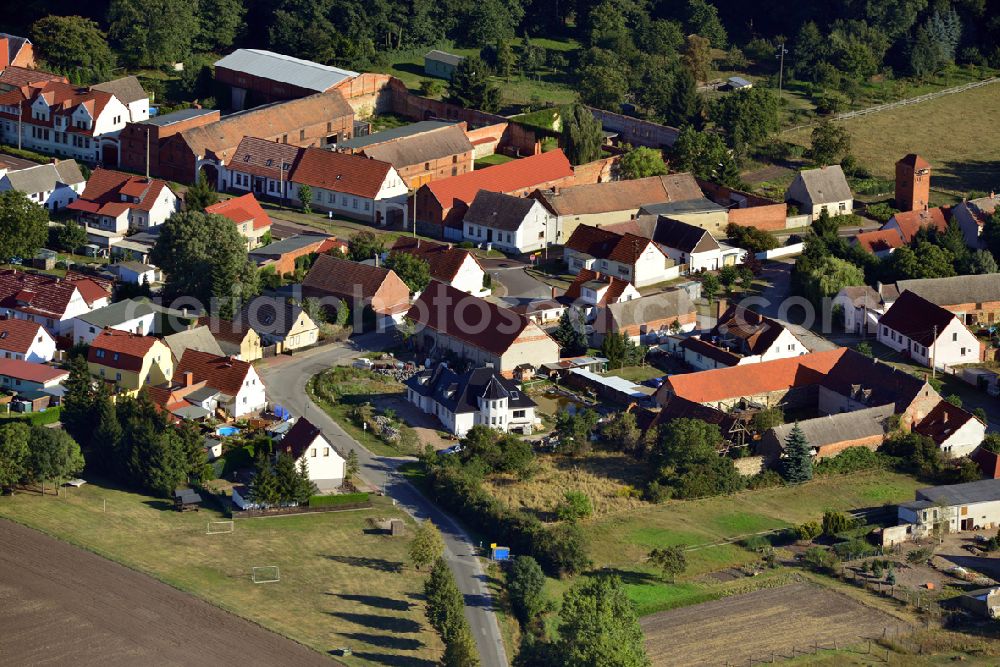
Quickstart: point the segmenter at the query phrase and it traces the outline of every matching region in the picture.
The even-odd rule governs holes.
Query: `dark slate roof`
[[[138,124],[143,124],[164,127],[193,118],[206,115],[219,113],[215,109],[193,108],[188,108],[161,115],[154,116],[148,119],[139,122]]]
[[[889,428],[888,420],[895,412],[895,405],[889,404],[866,409],[829,415],[797,422],[810,446],[816,448],[847,441],[858,440],[870,437],[884,435]],[[796,424],[783,424],[769,430],[761,439],[783,450],[787,439]]]
[[[302,456],[317,437],[322,435],[320,429],[307,420],[305,417],[300,417],[286,434],[279,442],[276,448],[278,452],[284,452],[290,454],[296,460]]]
[[[697,226],[668,218],[660,217],[656,225],[653,237],[653,241],[666,247],[680,250],[686,253],[701,252],[719,249],[719,245],[709,232]]]
[[[508,398],[510,408],[522,408],[533,407],[537,405],[512,380],[508,380],[499,375],[491,368],[477,368],[460,375],[442,364],[437,367],[420,372],[406,381],[407,386],[424,396],[429,396],[452,413],[467,413],[479,411],[477,399],[481,397],[491,400]]]
[[[945,327],[949,325],[956,316],[951,312],[927,300],[913,292],[907,290],[902,293],[879,321],[879,325],[896,331],[926,347],[930,347],[934,341],[934,327],[939,336]]]
[[[1000,500],[1000,479],[988,479],[960,484],[931,487],[917,490],[916,495],[918,500],[926,500],[947,505],[955,505],[979,503]]]
[[[735,346],[740,354],[747,355],[761,355],[769,349],[785,329],[783,325],[754,311],[737,304],[732,306],[721,316],[712,331],[712,335],[720,337],[724,345],[730,345]]]
[[[540,204],[536,199],[517,197],[501,193],[480,190],[465,214],[464,221],[468,223],[475,224],[506,231],[517,231],[533,205]]]
[[[691,213],[717,212],[726,210],[724,207],[704,197],[669,202],[644,204],[639,210],[639,215],[663,215]]]

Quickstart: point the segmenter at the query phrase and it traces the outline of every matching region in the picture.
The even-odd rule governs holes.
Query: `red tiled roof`
[[[0,321],[0,350],[8,351],[22,354],[26,354],[34,342],[40,337],[49,335],[42,326],[32,321],[11,318]]]
[[[913,429],[917,433],[929,437],[939,445],[943,443],[960,428],[966,424],[969,420],[976,419],[973,415],[963,409],[956,406],[945,400],[941,400]]]
[[[631,233],[619,234],[590,225],[580,224],[574,231],[566,243],[566,247],[599,259],[607,259],[626,264],[634,264],[650,244],[654,245],[652,240]]]
[[[902,247],[905,243],[899,231],[895,229],[883,229],[874,231],[864,232],[856,235],[855,240],[858,246],[870,253],[874,253]]]
[[[482,269],[481,263],[467,250],[411,237],[399,237],[391,249],[392,252],[403,252],[414,255],[428,261],[431,277],[437,280],[449,283],[454,280],[461,267],[469,257]]]
[[[930,168],[931,165],[924,159],[916,154],[912,153],[906,155],[897,162],[897,164],[902,164],[910,166],[916,169],[921,169]]]
[[[497,355],[505,353],[530,322],[525,316],[491,302],[468,294],[433,279],[408,312],[407,317],[422,327],[426,327]]]
[[[942,233],[947,232],[948,224],[943,210],[938,207],[925,210],[916,210],[896,213],[893,217],[899,227],[900,233],[905,243],[911,243],[920,229],[928,227]]]
[[[293,145],[245,135],[239,142],[226,166],[231,170],[276,180],[288,180],[291,169],[300,157],[302,149]],[[285,166],[283,176],[280,170],[281,165]]]
[[[272,226],[271,219],[251,192],[241,196],[219,202],[206,208],[204,212],[223,216],[231,220],[238,225],[253,220],[253,229],[258,230]]]
[[[155,338],[113,329],[105,329],[94,340],[91,344],[88,351],[88,362],[122,370],[133,371],[140,371],[143,365],[143,361],[159,340]]]
[[[564,294],[562,298],[574,301],[581,298],[582,288],[585,283],[592,281],[597,281],[608,283],[609,287],[600,301],[596,305],[601,306],[611,303],[616,303],[630,283],[614,276],[597,272],[590,269],[582,268]]]
[[[514,192],[535,186],[573,176],[574,172],[567,158],[559,148],[551,151],[428,183],[424,185],[438,202],[446,209],[453,207],[456,200],[469,205],[480,190],[505,193]]]
[[[84,278],[76,278],[69,280],[43,275],[26,273],[18,270],[2,270],[0,274],[0,307],[12,309],[53,319],[60,319],[64,316],[69,303],[75,292],[79,292],[90,306],[97,300],[108,297],[108,293],[94,281]]]
[[[134,209],[150,211],[163,189],[168,187],[164,180],[152,179],[97,167],[92,173],[80,198],[70,204],[68,209],[118,217],[124,210]],[[131,199],[136,198],[138,202],[120,200],[123,194]]]
[[[68,371],[51,366],[13,359],[0,359],[0,375],[42,384],[62,378],[68,377]]]
[[[290,178],[293,182],[370,199],[375,199],[392,167],[389,163],[371,159],[357,155],[335,152],[317,148],[305,148],[293,169]]]
[[[20,87],[5,93],[0,100],[0,104],[15,105],[19,103],[23,105],[22,114],[27,124],[54,127],[54,115],[69,116],[81,105],[87,109],[93,119],[97,119],[113,95],[96,89],[78,86],[59,80],[47,80]],[[39,97],[43,97],[51,111],[50,120],[45,121],[31,118],[30,105]],[[67,132],[92,135],[93,129],[88,130],[72,127],[72,123],[67,123]],[[8,118],[17,118],[17,114],[0,114]]]
[[[9,86],[16,88],[52,81],[66,83],[69,81],[63,76],[38,70],[24,68],[17,66],[10,66],[0,71],[0,85]]]
[[[175,377],[182,377],[185,372],[192,372],[194,382],[205,382],[207,386],[234,397],[238,394],[249,372],[252,367],[250,363],[226,356],[219,356],[188,348],[183,354],[174,373]]]

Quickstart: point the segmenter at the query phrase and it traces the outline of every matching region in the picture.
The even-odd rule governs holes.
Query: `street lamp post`
[[[788,52],[783,41],[778,48],[778,53],[775,57],[780,60],[779,71],[779,100],[782,94],[783,80],[783,69],[784,57]]]

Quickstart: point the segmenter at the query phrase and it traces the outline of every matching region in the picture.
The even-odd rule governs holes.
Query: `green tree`
[[[1000,267],[994,258],[992,254],[985,250],[977,250],[971,254],[969,261],[969,272],[973,274],[987,274],[1000,272]]]
[[[80,83],[109,79],[114,65],[115,59],[106,37],[96,22],[80,16],[67,16],[49,15],[35,22],[31,28],[31,37],[39,56],[45,63],[48,68],[65,74],[76,73],[86,79]]]
[[[304,213],[311,213],[312,209],[313,193],[312,189],[309,185],[303,184],[298,187],[297,197],[300,205]]]
[[[385,268],[392,270],[409,288],[412,293],[422,292],[427,286],[431,280],[430,267],[428,261],[414,254],[405,252],[391,252],[384,264]]]
[[[475,641],[467,622],[460,625],[446,641],[442,660],[444,667],[477,667],[481,665]]]
[[[482,0],[470,6],[462,34],[464,43],[469,46],[480,47],[513,37],[515,29],[525,14],[521,2],[512,2],[505,0]]]
[[[718,99],[710,108],[710,117],[725,133],[730,147],[739,155],[744,155],[753,147],[761,144],[777,131],[779,124],[779,101],[774,91],[759,87],[754,87]]]
[[[544,48],[533,44],[527,32],[525,32],[522,42],[520,55],[518,63],[522,74],[527,76],[543,67],[544,63],[545,52]]]
[[[507,589],[513,612],[523,628],[528,627],[539,616],[546,606],[543,590],[546,582],[546,577],[535,559],[530,556],[520,555],[514,558],[507,575]]]
[[[719,49],[725,49],[727,42],[727,34],[718,15],[717,7],[703,0],[689,0],[687,10],[687,26],[689,31],[708,39],[713,47]]]
[[[158,67],[184,61],[190,55],[193,41],[200,33],[199,19],[197,13],[197,3],[175,3],[170,0],[111,0],[108,11],[108,34],[126,61],[133,65],[141,66]]]
[[[459,106],[491,113],[499,110],[501,102],[501,90],[490,79],[488,69],[485,64],[479,56],[474,55],[465,57],[455,70],[448,86],[449,94],[448,101]]]
[[[701,129],[704,123],[704,101],[697,89],[697,81],[689,68],[685,67],[677,70],[672,82],[667,108],[663,110],[662,114],[667,122],[678,127],[690,126],[696,129]]]
[[[811,447],[797,422],[785,440],[784,454],[782,462],[782,475],[788,482],[797,483],[808,481],[812,476],[812,456]]]
[[[63,405],[60,417],[64,428],[79,442],[86,444],[94,424],[94,383],[84,354],[71,355],[69,362],[69,374],[67,379],[64,383]]]
[[[273,467],[279,499],[283,502],[288,503],[299,502],[299,476],[295,460],[291,455],[285,452],[281,452],[277,456]]]
[[[645,356],[645,350],[637,345],[623,332],[608,332],[604,337],[601,348],[602,354],[608,361],[610,367],[621,367],[639,364]]]
[[[844,287],[864,284],[864,272],[860,267],[848,261],[831,256],[823,256],[806,274],[803,279],[807,296],[815,300],[824,297],[834,296]]]
[[[200,30],[194,43],[199,50],[210,52],[224,52],[230,48],[245,28],[244,18],[246,14],[246,7],[242,0],[198,0],[197,9]]]
[[[496,58],[497,74],[505,79],[509,82],[514,67],[516,63],[516,58],[508,39],[500,39],[496,45]]]
[[[249,489],[249,498],[253,503],[265,506],[274,506],[282,501],[278,487],[278,482],[266,453],[260,451],[257,456],[255,473],[251,481]]]
[[[636,453],[639,448],[642,434],[637,425],[635,414],[631,411],[621,413],[605,425],[602,434],[604,438],[614,450],[630,453]]]
[[[57,235],[57,242],[59,247],[66,252],[74,253],[87,244],[88,240],[86,229],[73,220],[69,220],[62,225],[58,230]]]
[[[627,180],[638,179],[667,174],[667,168],[661,151],[646,147],[631,148],[621,159],[619,165],[621,176]]]
[[[600,123],[587,108],[579,104],[574,104],[563,116],[562,147],[571,164],[578,165],[595,161],[601,156],[601,146],[603,142],[603,131]]]
[[[189,211],[172,215],[161,227],[161,232],[151,253],[151,260],[167,274],[166,291],[168,296],[190,296],[208,305],[213,297],[222,299],[225,305],[241,299],[248,300],[259,292],[259,275],[255,266],[249,259],[245,240],[231,220],[221,216]]]
[[[571,588],[564,596],[559,618],[559,638],[556,644],[558,664],[599,667],[647,667],[650,663],[645,651],[644,638],[633,606],[620,579],[613,576],[601,576],[581,581]]]
[[[621,104],[625,99],[630,89],[626,68],[617,55],[613,52],[597,48],[593,48],[584,54],[581,64],[577,87],[582,103],[598,108],[618,112]]]
[[[298,463],[293,491],[292,499],[300,505],[307,505],[311,497],[318,494],[319,491],[317,486],[310,478],[307,460],[303,458]]]
[[[676,576],[683,573],[687,566],[685,551],[685,545],[676,545],[651,549],[647,559],[654,565],[661,570],[662,576],[665,581],[672,583],[675,581]]]
[[[856,346],[856,351],[868,357],[873,357],[873,352],[871,344],[866,341],[860,341]]]
[[[435,558],[428,579],[424,582],[425,604],[425,613],[430,624],[447,644],[449,638],[465,624],[464,611],[464,599],[444,558],[440,555]]]
[[[31,428],[25,424],[15,422],[0,426],[0,491],[11,490],[16,485],[28,477],[31,452],[29,445],[31,437]]]
[[[696,34],[688,34],[682,53],[682,63],[696,82],[708,80],[712,61],[711,50],[711,44],[709,40]]]
[[[671,149],[671,168],[677,171],[689,171],[699,178],[738,188],[742,186],[736,159],[719,134],[712,132],[700,132],[689,126],[684,126]]]
[[[188,188],[184,195],[184,200],[185,210],[190,211],[204,212],[206,208],[218,202],[219,198],[218,193],[202,171],[198,176],[194,184]]]
[[[835,124],[829,118],[823,118],[811,132],[811,154],[815,163],[822,166],[839,163],[840,159],[850,154],[851,142],[851,135],[844,126]]]
[[[915,243],[913,247],[901,247],[891,254],[886,263],[887,269],[896,280],[909,279],[951,277],[956,275],[955,264],[953,255],[945,249],[926,240],[922,240]],[[863,283],[857,282],[852,284],[858,285]]]
[[[593,506],[589,496],[582,492],[578,491],[567,491],[564,495],[564,499],[557,506],[555,510],[556,515],[559,520],[573,522],[590,516],[593,512]]]
[[[373,232],[369,230],[362,230],[351,237],[348,243],[348,256],[353,261],[359,262],[379,257],[385,252],[384,242]]]
[[[598,424],[599,416],[595,411],[587,409],[583,411],[571,414],[567,411],[561,411],[556,416],[556,422],[555,431],[560,440],[560,450],[569,454],[589,452],[590,442],[590,435]]]
[[[553,334],[553,338],[558,343],[565,356],[573,356],[584,353],[587,348],[587,340],[584,328],[583,315],[576,307],[566,308],[560,317],[557,329]]]
[[[418,570],[422,567],[433,563],[441,558],[444,551],[444,542],[440,532],[436,525],[431,520],[424,520],[419,525],[409,548],[409,556],[414,565]]]
[[[352,480],[358,474],[360,467],[357,451],[352,448],[347,455],[345,465],[345,475],[348,480]]]
[[[118,476],[122,475],[121,445],[124,434],[119,420],[116,405],[112,399],[108,385],[102,382],[98,384],[91,401],[92,411],[86,415],[88,424],[95,425],[91,434],[88,430],[89,440],[77,440],[85,445],[89,443],[87,454],[94,464],[105,471]]]
[[[707,273],[702,277],[701,286],[702,295],[711,303],[720,290],[721,284],[719,279],[715,274]]]
[[[41,483],[44,489],[45,482],[50,481],[60,482],[81,472],[84,467],[84,458],[77,443],[66,431],[39,426],[32,426],[30,434],[30,450],[27,467],[30,478]]]
[[[5,262],[10,258],[30,258],[45,245],[48,238],[48,216],[45,208],[30,200],[25,193],[15,190],[8,190],[0,194],[0,260]]]

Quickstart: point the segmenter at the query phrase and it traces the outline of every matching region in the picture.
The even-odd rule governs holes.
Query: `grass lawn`
[[[475,160],[475,168],[479,169],[502,164],[512,161],[514,158],[501,154],[493,154]]]
[[[663,371],[651,365],[645,365],[641,366],[630,366],[619,369],[610,369],[606,374],[620,377],[633,382],[638,383],[648,379],[664,375]]]
[[[369,518],[399,518],[413,525],[409,518],[383,499],[375,499],[376,507],[366,510],[238,520],[232,534],[205,535],[208,521],[226,518],[208,508],[195,513],[177,513],[163,500],[88,483],[60,498],[25,493],[0,499],[0,516],[30,526],[143,572],[324,653],[344,647],[352,648],[353,657],[338,658],[351,665],[374,664],[432,665],[441,656],[441,643],[425,621],[420,601],[424,574],[406,566],[408,539],[373,533],[366,524]],[[251,582],[251,567],[276,564],[280,569],[281,582],[258,586]]]
[[[842,121],[852,136],[852,153],[879,178],[894,178],[894,163],[907,153],[916,152],[932,164],[932,184],[935,189],[961,193],[970,190],[988,191],[995,186],[996,173],[1000,170],[1000,136],[994,130],[1000,123],[1000,84],[993,84],[913,105]],[[781,135],[784,139],[804,145],[809,145],[811,128],[803,128]]]

